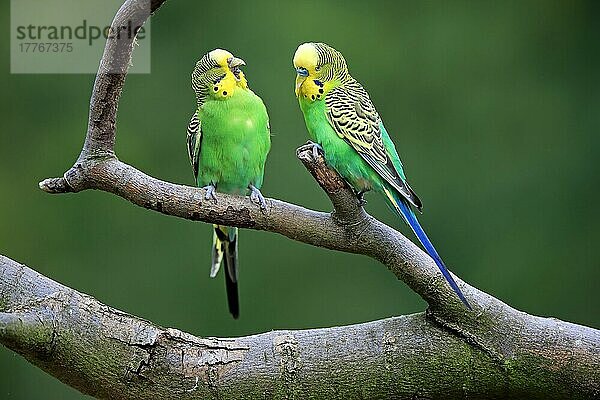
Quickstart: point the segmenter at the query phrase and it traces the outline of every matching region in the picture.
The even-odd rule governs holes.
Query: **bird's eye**
[[[321,68],[322,67],[317,65],[315,68],[315,71],[320,71]]]

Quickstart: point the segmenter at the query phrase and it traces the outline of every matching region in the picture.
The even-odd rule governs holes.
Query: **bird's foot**
[[[217,203],[216,192],[216,187],[212,184],[202,187],[202,189],[206,190],[205,197],[204,195],[205,200],[209,200],[212,199],[215,203],[216,204]]]
[[[314,161],[316,161],[319,157],[319,152],[324,155],[324,151],[321,145],[318,144],[313,142],[312,145],[312,156]]]
[[[249,189],[251,190],[250,200],[256,204],[260,205],[261,210],[263,210],[263,211],[267,209],[267,204],[265,199],[259,189],[252,185],[249,185]]]
[[[367,200],[364,198],[364,194],[369,190],[362,190],[357,193],[358,204],[361,208],[362,207],[367,204]]]
[[[315,161],[317,160],[319,156],[319,152],[324,155],[324,151],[322,147],[322,146],[317,143],[311,141],[307,141],[307,143],[298,148],[297,152],[298,154],[306,150],[311,150],[311,154],[314,162]]]

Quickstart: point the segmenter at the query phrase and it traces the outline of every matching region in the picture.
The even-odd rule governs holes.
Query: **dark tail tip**
[[[459,297],[462,303],[471,311],[473,311],[473,309],[472,307],[465,297],[460,289],[458,289],[458,291],[455,290],[456,293]],[[459,287],[457,286],[456,286],[457,288]]]
[[[230,278],[228,272],[224,271],[226,285],[226,289],[228,305],[229,311],[232,315],[234,319],[238,319],[239,315],[239,303],[238,284],[231,279]]]

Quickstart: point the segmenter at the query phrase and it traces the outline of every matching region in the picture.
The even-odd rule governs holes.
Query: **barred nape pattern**
[[[324,81],[340,80],[342,82],[352,79],[349,75],[346,62],[342,54],[338,51],[324,43],[314,43],[314,46],[317,52],[318,60],[316,67],[319,71],[325,64],[331,66],[324,70],[324,74],[320,79]]]
[[[203,56],[197,63],[191,77],[191,85],[196,95],[198,107],[202,106],[206,98],[209,94],[212,86],[216,84],[226,76],[221,70],[221,67],[215,60],[210,57],[210,53]]]

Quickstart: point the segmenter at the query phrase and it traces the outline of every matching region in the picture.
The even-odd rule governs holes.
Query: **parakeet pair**
[[[292,62],[297,72],[295,91],[310,136],[314,144],[314,153],[321,151],[329,166],[336,170],[355,190],[359,196],[370,190],[383,194],[388,204],[410,227],[458,297],[470,309],[469,303],[450,274],[417,219],[412,207],[422,210],[422,203],[407,181],[396,149],[365,89],[350,74],[345,60],[341,53],[324,43],[303,43],[296,51]],[[197,64],[192,77],[192,86],[196,94],[198,107],[188,126],[188,150],[198,186],[207,188],[206,199],[215,198],[215,190],[237,194],[251,193],[252,199],[265,208],[265,201],[259,190],[262,184],[265,163],[270,144],[268,117],[264,103],[249,88],[240,67],[246,63],[224,50],[214,50],[203,57]],[[222,262],[226,266],[225,276],[229,308],[235,319],[240,314],[237,287],[237,229],[215,225],[211,276],[215,276]]]

